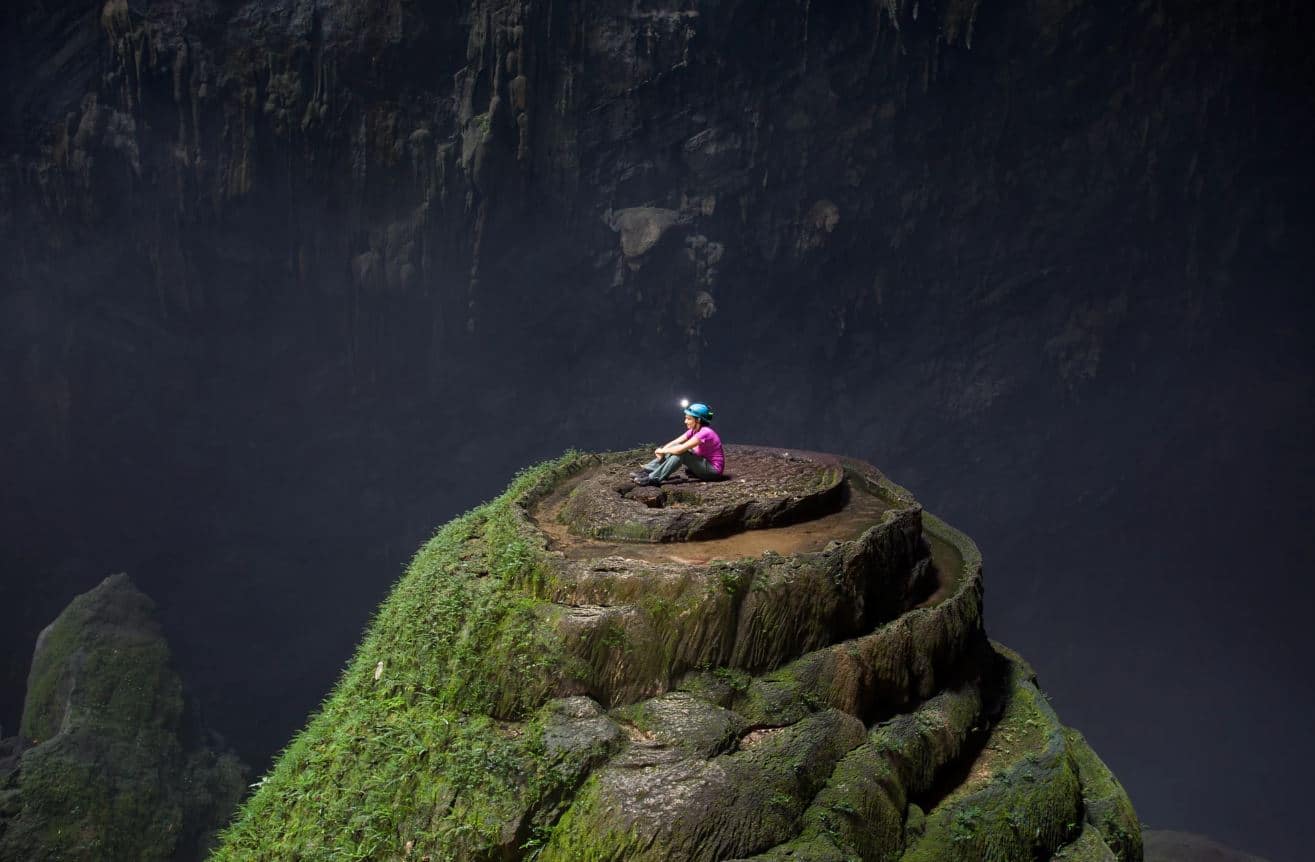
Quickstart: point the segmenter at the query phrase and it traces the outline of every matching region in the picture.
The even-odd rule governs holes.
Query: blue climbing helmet
[[[714,415],[712,410],[705,404],[701,403],[692,403],[684,408],[684,414],[697,419],[705,424],[709,424],[711,419]]]

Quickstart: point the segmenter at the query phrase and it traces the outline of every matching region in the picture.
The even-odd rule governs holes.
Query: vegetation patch
[[[278,760],[224,836],[215,860],[278,858],[351,860],[402,857],[420,850],[442,859],[488,858],[510,851],[526,820],[563,793],[564,786],[579,779],[578,771],[544,746],[544,723],[555,713],[542,707],[557,686],[564,664],[551,606],[533,596],[552,574],[538,541],[526,531],[522,502],[570,472],[575,456],[571,453],[519,475],[504,495],[447,524],[418,552],[401,581],[381,607],[357,653],[329,698]]]
[[[244,786],[244,767],[233,756],[210,751],[185,727],[183,690],[154,614],[154,604],[123,575],[115,575],[76,598],[43,633],[36,650],[21,729],[27,742],[15,768],[0,775],[0,858],[86,860],[115,859],[167,860],[194,856],[236,803]]]
[[[1078,731],[1066,727],[1065,736],[1070,754],[1077,766],[1085,805],[1085,820],[1103,839],[1102,843],[1120,860],[1140,860],[1144,854],[1139,821],[1128,796],[1116,778]]]
[[[908,862],[979,862],[986,859],[1023,859],[1046,858],[1080,832],[1082,802],[1076,767],[1069,755],[1062,728],[1025,665],[1008,657],[1006,679],[1007,699],[1003,714],[961,780],[940,802],[927,812],[925,833],[902,858]]]

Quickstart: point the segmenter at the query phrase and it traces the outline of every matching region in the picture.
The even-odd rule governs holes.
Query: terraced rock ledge
[[[570,454],[522,473],[501,497],[447,524],[421,549],[380,611],[334,692],[284,753],[225,835],[216,859],[643,860],[1141,860],[1139,825],[1125,792],[1079,735],[1060,724],[1024,660],[987,639],[983,625],[981,557],[970,540],[922,510],[910,495],[863,462],[812,453],[739,447],[728,450],[728,479],[636,489],[626,477],[646,453]]]

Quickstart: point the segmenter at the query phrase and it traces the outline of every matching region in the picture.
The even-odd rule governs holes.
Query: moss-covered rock
[[[927,810],[926,830],[903,857],[911,862],[977,862],[988,859],[1042,859],[1078,836],[1083,806],[1076,766],[1069,754],[1063,729],[1025,667],[1010,660],[1005,674],[1003,711],[981,749],[967,766],[966,774],[945,796]]]
[[[1109,848],[1100,832],[1089,822],[1084,822],[1077,838],[1059,849],[1052,858],[1056,862],[1116,862],[1120,858]]]
[[[1067,728],[1065,734],[1071,756],[1077,766],[1085,805],[1084,820],[1096,830],[1114,854],[1120,859],[1139,858],[1143,853],[1140,824],[1129,798],[1119,782],[1086,742],[1080,732]]]
[[[651,860],[723,860],[777,844],[795,832],[797,819],[830,774],[838,760],[863,741],[864,729],[857,719],[834,710],[823,710],[791,726],[746,736],[735,751],[709,759],[687,756],[678,748],[632,745],[590,779],[590,785],[555,829],[539,859],[566,861],[619,858]]]
[[[196,741],[205,735],[186,711],[182,688],[155,617],[153,604],[123,575],[115,575],[76,599],[40,634],[35,652],[21,727],[23,750],[6,775],[0,775],[0,858],[29,860],[194,859],[210,844],[214,831],[226,822],[244,787],[244,768],[233,756],[215,752]]]
[[[843,507],[788,526],[763,526],[755,538],[627,543],[558,519],[579,489],[607,485],[630,454],[569,455],[521,474],[504,495],[445,526],[421,551],[382,608],[332,696],[276,764],[224,839],[215,859],[686,860],[1019,859],[1107,850],[1124,862],[1141,859],[1127,797],[1079,739],[1058,723],[1023,661],[988,642],[983,631],[981,558],[970,540],[923,512],[911,497],[866,464],[834,459]],[[748,484],[769,489],[774,476],[738,461]]]
[[[981,695],[974,683],[941,693],[911,713],[899,715],[872,728],[865,743],[852,751],[841,761],[805,813],[798,836],[754,858],[760,861],[795,859],[875,859],[889,857],[908,843],[908,836],[922,834],[922,814],[911,798],[926,795],[938,779],[942,780],[978,727],[982,706]]]

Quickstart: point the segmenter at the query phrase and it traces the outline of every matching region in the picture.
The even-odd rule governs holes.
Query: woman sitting
[[[654,450],[655,459],[644,465],[642,472],[632,474],[636,483],[642,485],[658,485],[680,466],[684,465],[688,473],[698,479],[715,480],[722,478],[724,467],[724,455],[721,440],[710,424],[713,413],[707,405],[700,403],[686,405],[684,409],[686,432],[664,445]]]

